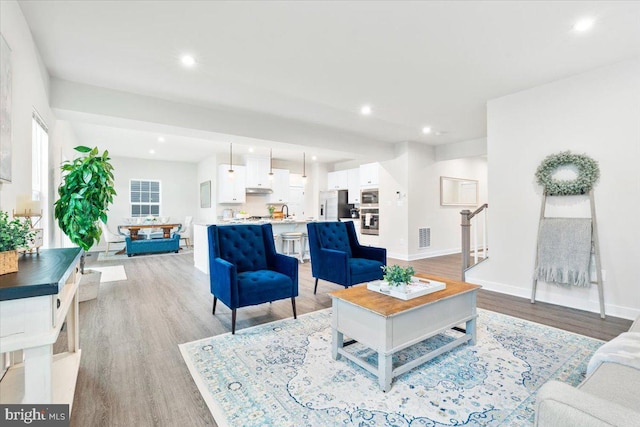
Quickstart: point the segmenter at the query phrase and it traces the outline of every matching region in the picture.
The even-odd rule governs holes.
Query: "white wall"
[[[449,160],[470,157],[475,157],[482,156],[487,154],[487,138],[480,138],[478,139],[470,140],[461,142],[437,146],[435,150],[435,156],[437,161]]]
[[[196,218],[199,211],[199,189],[197,169],[196,164],[184,162],[156,161],[122,157],[113,157],[111,162],[114,167],[114,184],[117,194],[108,212],[108,225],[114,233],[117,229],[117,225],[122,224],[125,217],[130,217],[129,190],[129,183],[131,179],[161,180],[161,207],[160,216],[170,217],[172,222],[183,223],[186,216],[192,216]],[[100,243],[96,249],[104,248],[106,244]]]
[[[216,156],[211,156],[198,163],[197,168],[197,183],[193,183],[197,188],[198,194],[197,209],[197,213],[194,218],[194,222],[205,224],[215,224],[217,215],[216,212],[217,203],[218,165],[218,160]],[[211,208],[201,208],[199,194],[200,188],[200,184],[207,181],[211,181]]]
[[[0,209],[10,212],[15,208],[17,195],[31,194],[31,168],[32,118],[33,109],[37,110],[48,126],[50,136],[56,126],[56,119],[49,107],[48,94],[49,76],[41,65],[40,55],[34,43],[29,29],[18,5],[15,1],[1,1],[0,6],[0,28],[3,36],[11,49],[12,87],[12,182],[0,184]],[[50,143],[55,143],[51,137]]]
[[[413,142],[396,144],[395,158],[380,163],[380,228],[379,245],[387,248],[389,257],[410,260],[460,252],[461,242],[460,211],[464,209],[474,209],[476,207],[440,206],[440,177],[445,176],[479,180],[479,205],[487,201],[487,164],[485,156],[436,161],[436,148]],[[431,228],[431,244],[429,248],[419,249],[418,234],[420,228]]]
[[[640,276],[636,265],[640,255],[640,229],[637,224],[636,214],[640,208],[640,59],[605,67],[491,101],[488,105],[488,132],[490,225],[489,229],[490,259],[467,274],[467,280],[482,284],[489,289],[529,298],[531,290],[542,189],[535,183],[534,172],[545,156],[565,150],[589,155],[600,163],[601,178],[595,189],[595,196],[603,267],[606,271],[606,281],[604,285],[606,310],[608,314],[630,318],[640,314]],[[559,287],[539,282],[537,296],[539,300],[591,311],[598,311],[597,288]],[[552,209],[546,215],[581,216],[588,211],[577,196],[551,200]]]

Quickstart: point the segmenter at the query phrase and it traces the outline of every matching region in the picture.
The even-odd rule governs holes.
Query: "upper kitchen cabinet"
[[[269,157],[258,157],[249,156],[245,157],[246,169],[246,188],[271,188],[271,181],[269,180],[270,162]]]
[[[371,163],[360,165],[359,172],[359,179],[361,187],[378,187],[379,183],[379,163]]]
[[[327,178],[327,190],[333,190],[348,189],[348,170],[340,170],[342,171],[329,172]]]
[[[359,168],[348,169],[348,204],[360,204],[360,187]]]
[[[269,203],[276,204],[285,204],[289,202],[290,197],[290,174],[289,170],[279,169],[273,169],[274,176],[273,180],[272,185],[273,192],[268,195],[269,199]]]
[[[226,164],[221,164],[218,168],[218,203],[246,203],[246,170],[244,166],[233,165],[234,174],[229,174],[230,165]]]

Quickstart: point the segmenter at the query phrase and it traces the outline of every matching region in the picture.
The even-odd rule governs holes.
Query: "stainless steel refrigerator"
[[[320,191],[319,216],[319,220],[324,221],[336,221],[340,218],[351,218],[350,209],[354,206],[349,204],[348,203],[348,190],[334,190],[332,191]]]

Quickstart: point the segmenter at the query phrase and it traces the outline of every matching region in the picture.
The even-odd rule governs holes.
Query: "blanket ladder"
[[[591,252],[595,259],[595,280],[589,283],[597,285],[599,296],[600,318],[605,319],[605,311],[603,289],[602,270],[598,234],[596,215],[595,202],[593,191],[592,189],[589,193],[590,207],[592,228],[591,239]],[[546,191],[543,196],[540,214],[539,230],[545,216],[545,212],[547,197]],[[535,303],[537,284],[538,280],[534,278],[532,288],[531,303]],[[538,256],[538,252],[536,249],[536,257],[535,266],[537,266],[539,261]],[[540,245],[539,234],[538,235],[536,248]]]

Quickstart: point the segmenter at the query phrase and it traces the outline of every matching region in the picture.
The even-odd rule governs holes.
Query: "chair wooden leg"
[[[296,307],[295,302],[295,297],[291,297],[293,312],[294,319],[297,319]]]
[[[315,279],[314,295],[316,294],[318,283],[318,278]]]
[[[233,309],[232,312],[232,334],[235,334],[236,315],[236,309]]]
[[[213,303],[212,314],[215,315],[216,304],[217,302],[217,297],[214,296]]]

